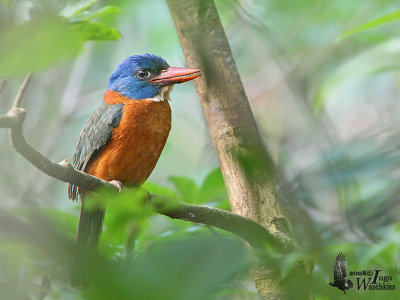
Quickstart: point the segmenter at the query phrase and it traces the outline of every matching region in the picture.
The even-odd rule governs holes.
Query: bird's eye
[[[139,79],[144,79],[150,76],[150,72],[145,69],[141,68],[140,70],[139,68],[136,72],[136,77]]]

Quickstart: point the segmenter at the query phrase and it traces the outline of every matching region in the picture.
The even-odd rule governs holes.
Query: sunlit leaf
[[[59,15],[68,18],[70,18],[79,14],[91,7],[91,6],[97,2],[97,0],[81,0],[79,1],[72,1],[61,11]]]
[[[73,18],[75,20],[85,21],[89,21],[94,19],[121,12],[121,10],[115,6],[106,6],[94,11],[84,11]]]
[[[387,23],[400,20],[400,10],[398,10],[390,13],[378,18],[363,24],[345,32],[341,35],[341,38],[345,38],[352,35],[360,32],[366,30],[380,26]]]
[[[85,40],[116,40],[121,38],[122,36],[118,30],[105,24],[92,22],[75,22],[71,24],[71,25],[81,37]]]

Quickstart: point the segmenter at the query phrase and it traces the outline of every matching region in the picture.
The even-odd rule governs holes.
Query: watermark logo
[[[347,256],[343,253],[339,253],[336,258],[334,264],[334,281],[328,284],[341,290],[346,294],[346,290],[350,290],[354,288],[354,284],[348,277],[348,275],[354,277],[356,283],[356,287],[358,291],[362,290],[363,291],[369,290],[380,291],[392,291],[396,290],[396,285],[394,284],[392,276],[385,274],[382,269],[372,269],[357,271],[350,271],[347,275]]]
[[[348,275],[355,276],[357,284],[357,289],[360,290],[387,290],[385,291],[392,290],[396,290],[396,285],[392,282],[393,280],[392,276],[385,275],[382,269],[373,269],[375,270],[368,269],[370,270],[354,271],[350,271]]]

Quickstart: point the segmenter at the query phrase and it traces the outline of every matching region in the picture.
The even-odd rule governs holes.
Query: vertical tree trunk
[[[236,213],[256,221],[266,227],[282,241],[283,251],[288,249],[293,241],[288,242],[291,235],[288,223],[281,212],[273,182],[273,166],[269,155],[262,142],[226,37],[214,4],[212,0],[167,0],[186,60],[190,67],[202,68],[203,76],[194,81],[205,114],[212,139],[219,159],[232,210]],[[260,295],[265,299],[292,299],[289,292],[278,278],[274,271],[266,266],[261,266],[253,270],[253,278]],[[310,283],[310,271],[306,264],[300,263],[294,275],[299,277],[292,284],[306,286]],[[310,299],[310,288],[306,288],[303,295],[297,294],[295,299]]]

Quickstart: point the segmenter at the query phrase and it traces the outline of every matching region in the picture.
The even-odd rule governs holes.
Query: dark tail
[[[79,220],[76,238],[77,248],[72,268],[71,279],[72,286],[85,286],[89,284],[91,279],[90,262],[93,258],[93,254],[97,252],[97,248],[103,226],[103,222],[105,213],[104,210],[99,209],[91,210],[87,210],[82,204]]]
[[[99,241],[103,225],[104,215],[104,210],[98,209],[92,210],[88,210],[82,205],[80,213],[79,222],[78,226],[76,239],[78,247],[90,249],[96,249]]]
[[[68,184],[68,197],[74,201],[80,200],[82,205],[81,208],[78,227],[76,238],[77,243],[78,247],[82,247],[84,249],[97,248],[98,241],[99,241],[103,224],[104,216],[104,211],[100,209],[90,210],[86,210],[84,206],[85,200],[84,195],[77,185]]]

